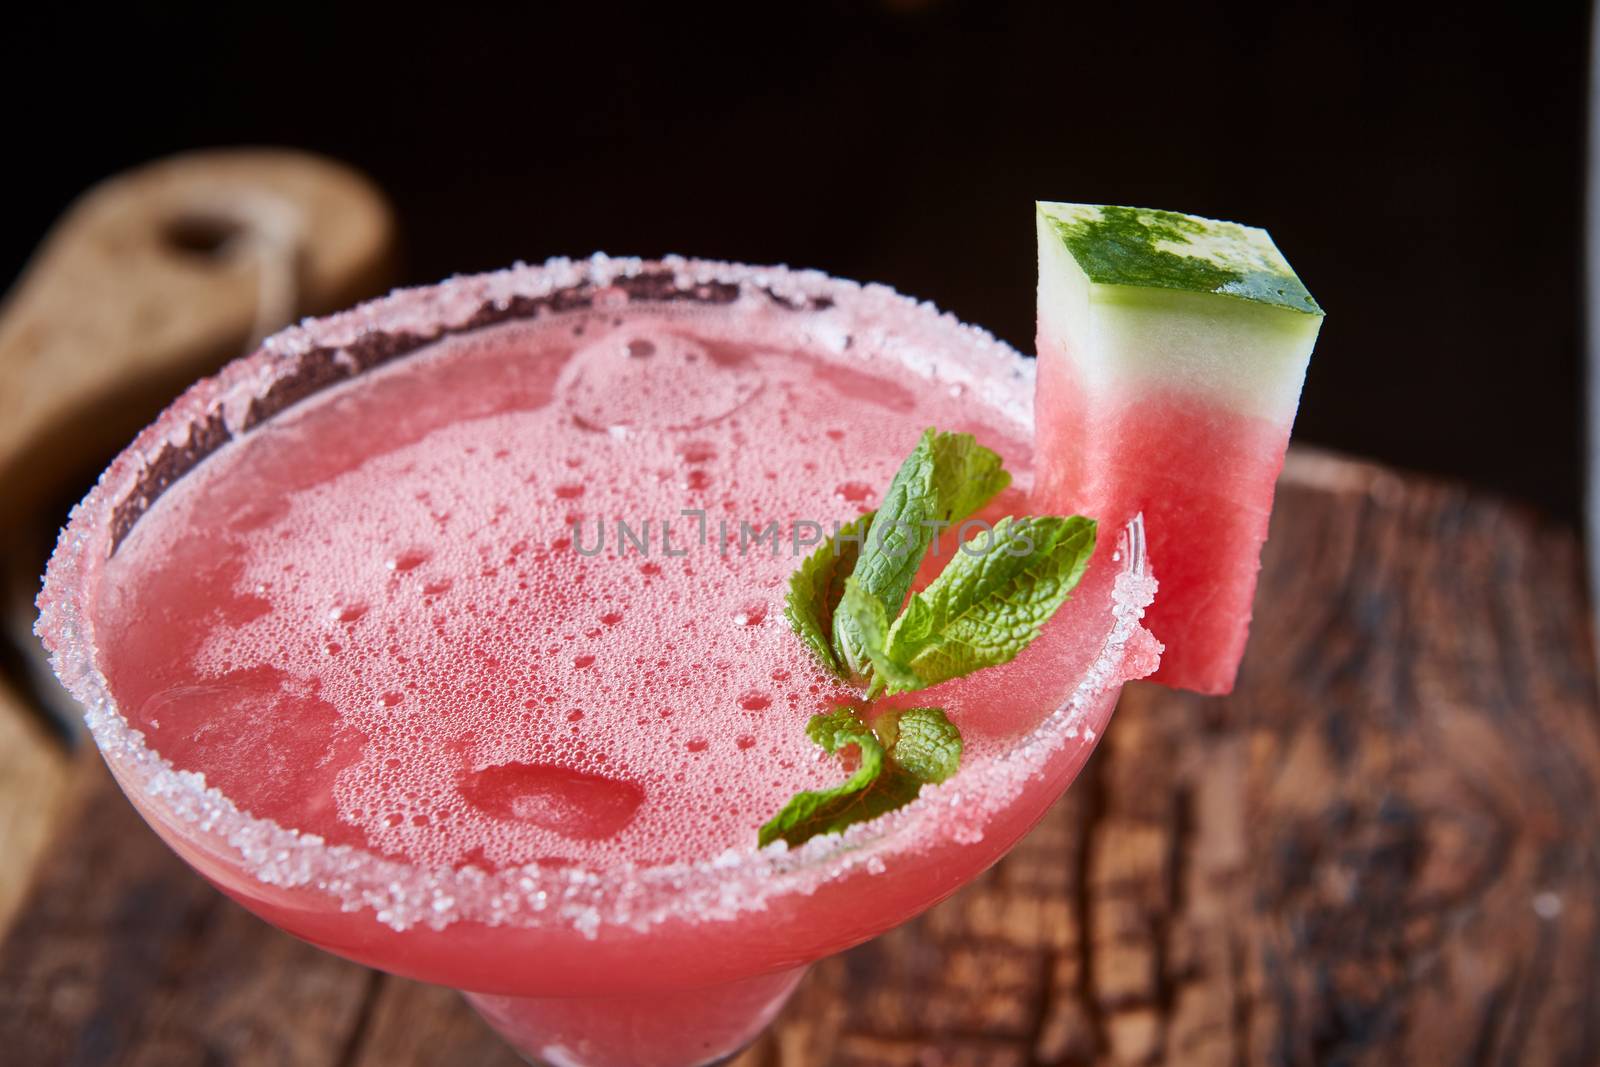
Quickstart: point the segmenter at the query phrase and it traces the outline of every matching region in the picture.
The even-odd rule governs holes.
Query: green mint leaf
[[[831,755],[853,746],[859,750],[859,767],[844,783],[831,789],[796,793],[776,816],[760,828],[757,841],[763,847],[781,838],[792,847],[820,834],[840,832],[852,824],[869,820],[913,801],[924,784],[940,782],[954,773],[962,750],[959,732],[937,708],[923,708],[885,714],[895,716],[887,728],[893,731],[893,741],[884,741],[850,709],[841,707],[829,714],[814,716],[807,725],[808,736]]]
[[[932,520],[938,517],[938,503],[934,471],[934,430],[928,429],[894,476],[869,527],[852,576],[866,596],[877,601],[890,619],[899,610],[933,537]],[[870,665],[863,639],[851,614],[840,614],[834,619],[833,645],[839,660],[853,676],[865,676]]]
[[[896,473],[878,510],[860,516],[811,554],[790,578],[784,612],[795,632],[824,668],[842,678],[867,681],[866,697],[917,690],[1010,660],[1030,644],[1080,580],[1095,547],[1096,523],[1083,517],[1006,518],[965,543],[927,590],[906,598],[938,531],[974,514],[1011,483],[999,456],[966,434],[940,433],[930,427]],[[809,720],[807,736],[831,755],[855,749],[860,761],[848,780],[830,789],[799,792],[757,833],[761,847],[781,839],[794,846],[820,834],[837,832],[911,802],[925,784],[942,782],[957,772],[963,748],[961,734],[940,708],[887,709],[870,729],[855,711],[842,707]]]
[[[888,618],[897,614],[940,527],[967,518],[1011,483],[998,454],[976,443],[972,434],[941,433],[929,427],[896,474],[867,530],[853,575],[859,579],[864,592],[881,603]],[[837,661],[852,675],[863,676],[872,664],[861,635],[849,619],[835,622],[832,638]]]
[[[1010,661],[1032,642],[1079,581],[1093,553],[1096,535],[1095,521],[1080,517],[1049,517],[1000,520],[990,534],[980,533],[966,543],[929,587],[912,597],[872,662],[890,693],[913,691]]]
[[[897,684],[905,688],[915,688],[916,676],[903,668],[888,656],[887,647],[890,631],[890,620],[882,602],[868,593],[860,581],[852,577],[845,582],[845,591],[835,615],[835,634],[845,626],[856,642],[864,662],[872,668],[872,679],[867,695],[870,700],[887,686]]]
[[[956,772],[964,748],[959,730],[948,719],[942,709],[935,707],[918,707],[906,709],[891,709],[882,713],[875,724],[875,730],[893,761],[921,782],[934,784],[944,781]]]
[[[976,512],[1011,483],[1011,475],[1003,469],[1003,461],[997,453],[978,444],[971,434],[938,433],[933,440],[935,490],[939,499],[940,518],[951,523],[959,523]]]
[[[796,793],[774,817],[760,828],[757,841],[763,847],[780,838],[794,846],[820,833],[836,832],[855,822],[871,818],[895,806],[882,791],[872,789],[882,776],[886,761],[885,748],[870,729],[848,708],[837,708],[831,714],[812,717],[807,727],[808,736],[832,755],[854,744],[859,750],[859,767],[844,783],[831,789]]]
[[[790,577],[784,613],[794,631],[824,669],[841,678],[848,676],[834,650],[832,639],[834,615],[844,590],[844,583],[856,566],[860,546],[874,513],[868,512],[840,528],[837,534],[813,551]]]
[[[883,747],[875,734],[852,709],[840,706],[827,715],[816,715],[808,722],[806,730],[808,737],[830,754],[835,754],[853,744],[861,746],[863,767],[871,760],[879,764],[884,753]],[[868,747],[876,751],[869,757]]]

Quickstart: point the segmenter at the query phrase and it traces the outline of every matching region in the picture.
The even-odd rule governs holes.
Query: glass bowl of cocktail
[[[598,257],[451,280],[290,329],[189,391],[113,463],[65,529],[41,595],[40,631],[122,790],[167,843],[221,890],[286,931],[364,964],[459,989],[525,1057],[552,1065],[690,1067],[737,1053],[772,1019],[810,962],[870,938],[941,900],[998,859],[1072,781],[1105,727],[1123,682],[1154,671],[1161,646],[1140,621],[1157,593],[1145,547],[1165,504],[1147,476],[1120,497],[1105,474],[1072,487],[1034,443],[1035,364],[982,332],[887,290],[804,272],[675,259],[649,262]],[[1228,574],[1265,534],[1231,512],[1256,501],[1215,492],[1219,536],[1201,552]],[[1045,375],[1078,376],[1117,406],[1117,374],[1083,375],[1089,350],[1072,337],[1044,338]],[[1172,407],[1201,437],[1229,431],[1213,395],[1191,390]],[[1079,446],[1106,446],[1081,403],[1073,407]],[[1182,514],[1211,489],[1186,471]],[[1100,526],[1057,507],[1076,492]]]

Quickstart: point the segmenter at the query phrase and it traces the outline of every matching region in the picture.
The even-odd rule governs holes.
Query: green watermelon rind
[[[1037,212],[1104,299],[1146,300],[1153,291],[1174,291],[1225,297],[1320,318],[1323,312],[1264,229],[1158,209],[1038,201]]]

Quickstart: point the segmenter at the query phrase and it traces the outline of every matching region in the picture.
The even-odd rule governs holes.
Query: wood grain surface
[[[1217,700],[1133,685],[1086,772],[1022,844],[971,886],[911,924],[815,968],[771,1032],[738,1061],[740,1067],[1014,1067],[1067,1064],[1591,1065],[1600,1062],[1600,726],[1591,626],[1576,535],[1486,496],[1304,451],[1291,457],[1274,517],[1250,650],[1236,694]],[[257,1065],[504,1065],[516,1062],[455,994],[353,967],[282,935],[223,899],[165,851],[91,762],[77,767],[78,809],[62,827],[0,958],[0,1057],[18,1064]]]

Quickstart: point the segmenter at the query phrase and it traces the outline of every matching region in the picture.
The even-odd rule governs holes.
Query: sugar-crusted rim
[[[715,305],[757,300],[811,316],[807,326],[876,330],[875,347],[925,377],[971,388],[983,401],[1031,433],[1034,362],[980,329],[881,285],[864,285],[815,272],[668,257],[656,262],[598,255],[586,260],[555,259],[395,293],[341,313],[288,328],[184,393],[111,464],[72,514],[47,568],[36,627],[58,676],[80,704],[97,745],[123,785],[176,832],[225,846],[233,865],[267,887],[318,890],[349,912],[370,909],[377,920],[399,931],[421,924],[438,930],[460,920],[525,927],[570,927],[592,938],[603,926],[648,927],[673,918],[701,922],[730,920],[780,894],[804,893],[858,870],[883,872],[887,854],[950,842],[967,845],[981,840],[988,817],[1015,799],[1061,748],[1095,741],[1094,724],[1084,721],[1107,691],[1125,682],[1124,651],[1155,591],[1137,518],[1122,534],[1112,601],[1112,623],[1104,645],[1067,700],[1008,752],[922,793],[912,804],[836,835],[818,837],[793,850],[779,842],[760,850],[731,849],[714,858],[665,865],[545,868],[535,864],[488,873],[475,868],[429,870],[252,817],[195,772],[178,770],[151,748],[119,711],[95,659],[92,594],[103,563],[160,493],[218,448],[301,399],[437,340],[504,322],[575,310],[684,300]]]

